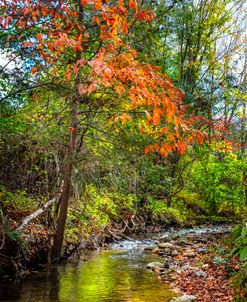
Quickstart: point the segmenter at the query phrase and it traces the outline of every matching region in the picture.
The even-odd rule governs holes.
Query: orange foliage
[[[0,23],[3,29],[9,26],[13,26],[21,31],[26,28],[34,27],[39,28],[42,33],[35,34],[33,39],[25,40],[20,43],[20,47],[32,47],[35,56],[39,54],[41,61],[38,66],[32,69],[33,75],[38,70],[47,69],[47,65],[55,70],[54,66],[66,66],[63,74],[59,73],[59,79],[65,82],[70,82],[77,78],[81,79],[78,85],[78,94],[83,95],[89,95],[95,92],[103,92],[107,89],[128,101],[124,103],[129,114],[125,113],[119,117],[123,125],[131,119],[131,111],[142,110],[146,113],[146,122],[142,124],[141,131],[157,138],[156,144],[146,147],[145,154],[152,152],[158,152],[165,156],[174,151],[184,154],[188,144],[195,142],[202,144],[205,138],[194,126],[197,122],[196,118],[187,117],[186,110],[181,104],[183,92],[175,87],[169,78],[158,67],[138,62],[138,53],[123,42],[123,37],[128,34],[131,18],[138,18],[144,22],[151,22],[155,15],[151,12],[138,9],[137,0],[129,0],[127,7],[122,0],[117,1],[101,0],[80,0],[80,4],[72,1],[52,1],[12,0],[8,5],[8,16],[2,16]],[[89,29],[85,26],[82,15],[85,8],[91,13],[91,26],[99,29],[99,35],[93,38]],[[92,38],[98,40],[97,49],[91,57],[85,54]],[[67,52],[71,58],[74,58],[72,62],[64,63],[64,56]],[[86,80],[83,80],[83,73],[87,74]]]

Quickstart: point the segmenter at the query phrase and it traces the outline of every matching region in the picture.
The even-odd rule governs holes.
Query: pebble
[[[171,255],[174,257],[178,256],[179,254],[180,253],[176,250],[172,251]]]
[[[172,299],[171,302],[190,302],[196,300],[197,298],[196,296],[188,295],[183,295],[183,296]]]
[[[142,249],[145,251],[152,251],[156,248],[158,247],[155,245],[149,245],[151,246],[146,246]]]
[[[163,267],[163,264],[159,262],[152,262],[148,264],[147,263],[146,268],[151,269],[155,268],[156,267]]]
[[[184,270],[194,270],[195,268],[189,265],[185,265],[181,267],[183,271]]]
[[[198,271],[193,273],[193,276],[197,277],[201,277],[205,278],[209,275],[207,273],[201,270]]]

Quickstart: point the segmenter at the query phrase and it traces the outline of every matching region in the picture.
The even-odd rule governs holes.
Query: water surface
[[[0,301],[43,302],[53,301],[66,302],[123,302],[127,301],[136,302],[167,302],[171,300],[172,294],[167,285],[159,281],[153,273],[145,268],[146,264],[152,261],[159,261],[162,259],[143,251],[140,245],[133,241],[129,241],[116,246],[113,250],[88,252],[88,262],[81,261],[59,265],[43,271],[35,273],[25,280],[9,284],[0,284]]]
[[[88,259],[87,261],[80,260],[77,262],[58,265],[42,271],[34,273],[24,280],[12,283],[0,283],[0,301],[38,302],[124,302],[128,301],[133,302],[169,302],[173,295],[168,285],[159,281],[156,275],[144,267],[151,261],[162,261],[162,258],[151,253],[143,250],[144,246],[149,246],[157,243],[155,240],[147,239],[146,235],[141,238],[127,240],[112,245],[112,249],[90,252],[86,255]],[[154,236],[151,233],[148,238],[152,238],[166,234],[170,236],[186,236],[187,234],[194,233],[204,237],[204,234],[229,232],[231,228],[226,226],[218,227],[207,227],[188,229],[184,229],[176,232],[172,230]]]

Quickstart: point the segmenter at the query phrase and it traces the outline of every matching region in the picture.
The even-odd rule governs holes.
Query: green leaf
[[[241,237],[244,238],[246,237],[247,233],[247,226],[245,225],[244,225],[241,232]]]
[[[6,233],[11,241],[17,241],[19,237],[19,233],[16,231],[10,231]]]
[[[244,248],[240,250],[240,260],[242,261],[247,260],[247,246],[244,247]]]

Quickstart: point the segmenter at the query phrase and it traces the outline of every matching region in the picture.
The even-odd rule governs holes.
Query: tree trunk
[[[65,165],[64,174],[63,186],[60,201],[59,216],[58,216],[56,233],[54,241],[53,252],[53,257],[56,258],[61,256],[63,243],[64,233],[67,217],[71,185],[72,174],[74,163],[74,158],[76,147],[77,128],[78,122],[78,103],[76,99],[71,101],[71,127],[69,127],[70,131],[70,139],[68,151]]]
[[[62,192],[60,202],[59,214],[57,222],[57,227],[56,234],[54,239],[53,252],[53,257],[56,258],[61,256],[62,252],[62,248],[65,228],[67,216],[72,178],[72,174],[75,160],[76,148],[76,143],[78,126],[79,112],[79,103],[82,102],[82,97],[78,98],[77,96],[74,96],[71,101],[71,121],[69,129],[70,129],[70,139],[68,151],[65,165],[64,174],[64,180]],[[80,1],[78,1],[79,22],[83,22],[83,7],[80,3]],[[74,85],[74,92],[78,91],[78,85],[80,82],[80,77],[78,73]],[[76,63],[81,58],[82,53],[80,50],[76,50],[75,61]]]

